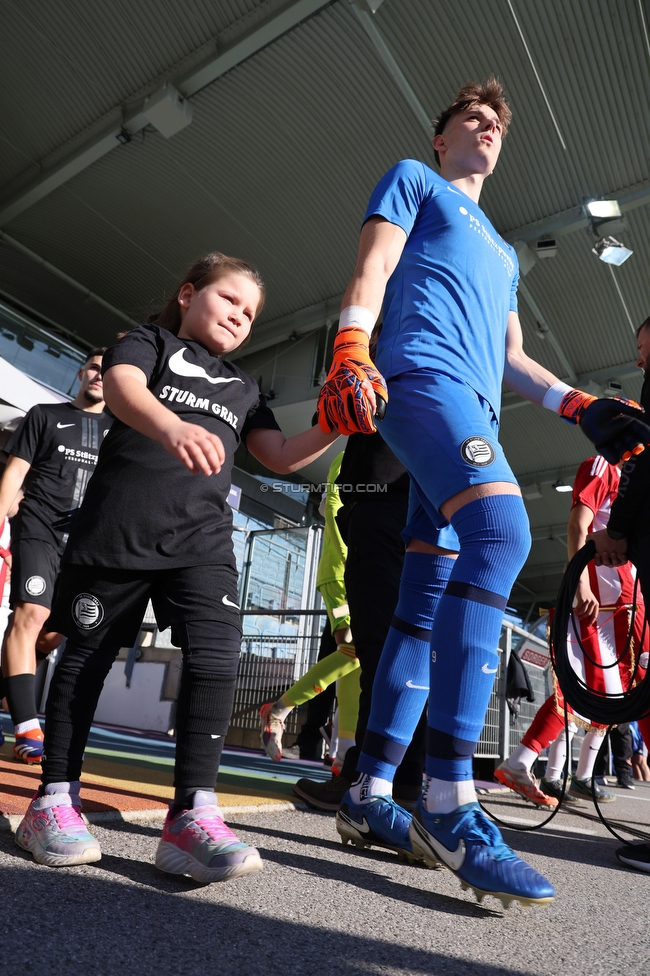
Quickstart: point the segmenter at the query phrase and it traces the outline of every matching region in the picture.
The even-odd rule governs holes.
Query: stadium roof
[[[0,295],[87,346],[109,342],[126,324],[142,320],[195,255],[214,248],[243,256],[259,265],[269,285],[269,299],[249,352],[322,324],[333,314],[353,267],[359,225],[369,193],[380,175],[399,158],[413,156],[432,164],[430,121],[464,81],[496,73],[505,81],[515,117],[495,176],[487,183],[480,202],[504,238],[528,247],[519,303],[528,352],[569,382],[601,390],[612,380],[628,395],[639,395],[634,329],[650,312],[648,203],[650,199],[650,49],[646,0],[383,0],[167,0],[109,0],[102,4],[57,0],[57,4],[5,0],[0,75],[4,96],[0,188]],[[570,479],[591,448],[580,433],[506,392],[502,428],[503,445],[526,492],[536,542],[516,591],[518,605],[553,595],[564,558],[568,496],[553,491],[553,482]],[[625,222],[614,235],[635,253],[621,268],[598,261],[582,204],[591,199],[617,199]],[[556,240],[556,257],[535,258],[540,239]]]

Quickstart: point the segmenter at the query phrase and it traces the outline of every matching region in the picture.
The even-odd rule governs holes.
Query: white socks
[[[459,807],[472,802],[477,802],[477,797],[473,780],[464,780],[452,782],[435,778],[426,777],[423,799],[423,805],[426,812],[445,814],[453,812]]]
[[[548,757],[545,779],[552,781],[560,779],[564,768],[566,757],[566,733],[564,728],[553,743],[549,746]],[[569,748],[574,734],[576,730],[576,726],[570,723],[568,728]]]
[[[582,780],[591,779],[596,759],[604,737],[596,732],[586,732],[582,745],[576,772],[576,778]]]
[[[513,751],[506,761],[512,770],[530,770],[540,754],[520,743]]]
[[[392,782],[377,777],[373,777],[368,774],[361,774],[356,782],[351,786],[349,791],[352,801],[356,804],[368,803],[373,797],[380,796],[392,796]]]
[[[16,735],[23,734],[31,730],[36,729],[40,729],[40,724],[38,718],[34,718],[34,719],[19,723],[15,726],[14,731]]]

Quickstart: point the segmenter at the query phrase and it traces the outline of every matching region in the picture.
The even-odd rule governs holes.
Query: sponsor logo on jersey
[[[201,365],[187,362],[184,358],[185,349],[180,349],[170,357],[168,363],[169,369],[177,375],[185,377],[198,377],[206,380],[213,385],[237,382],[243,383],[244,381],[238,377],[211,377]]]
[[[509,253],[494,238],[488,229],[477,217],[473,215],[463,206],[459,206],[459,212],[464,216],[468,217],[469,221],[469,226],[471,230],[478,233],[481,237],[497,254],[501,260],[508,274],[512,278],[515,271],[515,264],[513,259]],[[504,240],[499,237],[507,247],[508,246]]]
[[[84,450],[72,448],[66,448],[65,445],[58,445],[58,451],[61,453],[65,453],[64,461],[83,462],[95,465],[97,464],[98,456],[96,453]]]
[[[406,687],[416,690],[429,690],[429,686],[421,686],[414,684],[410,679],[406,681]]]
[[[209,399],[196,396],[188,390],[182,390],[169,385],[165,385],[159,395],[159,399],[184,403],[188,407],[195,410],[203,410],[207,412],[211,412],[216,416],[235,429],[237,428],[238,416],[233,414],[226,406],[215,402],[211,403]]]
[[[462,444],[460,449],[461,457],[468,463],[479,467],[488,466],[494,462],[496,455],[495,451],[491,444],[481,436],[473,436],[466,439]]]
[[[57,428],[60,429],[69,428],[67,427],[75,426],[75,424],[74,423],[66,424],[61,424],[59,421],[57,424]]]
[[[44,578],[38,575],[30,576],[25,583],[25,591],[31,596],[40,596],[45,592],[47,584]]]
[[[222,596],[222,603],[227,606],[234,608],[238,610],[241,609],[239,605],[229,599],[227,595]]]
[[[482,667],[481,669],[484,674],[494,674],[497,672],[498,668],[494,668],[494,669],[489,668],[487,663],[485,663]]]
[[[87,630],[95,629],[102,621],[104,617],[104,608],[98,599],[94,596],[88,593],[81,593],[74,598],[72,605],[72,615],[75,622],[80,629]]]

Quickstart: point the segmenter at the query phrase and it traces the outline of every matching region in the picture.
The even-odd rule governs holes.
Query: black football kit
[[[61,555],[67,542],[69,530],[96,467],[99,449],[112,424],[112,418],[103,412],[97,413],[87,412],[68,403],[35,405],[27,414],[5,447],[5,452],[27,461],[30,465],[24,484],[25,495],[12,522],[12,549],[11,606],[20,600],[50,607]]]
[[[214,356],[197,341],[181,339],[156,325],[138,326],[104,354],[103,371],[124,363],[143,371],[150,392],[182,420],[200,425],[223,440],[226,458],[219,474],[194,474],[156,442],[116,419],[101,451],[96,471],[70,533],[50,624],[69,638],[48,699],[46,756],[43,763],[44,783],[74,781],[79,778],[86,739],[101,688],[120,647],[134,644],[148,599],[152,600],[159,628],[172,627],[172,639],[183,649],[183,668],[176,715],[177,740],[175,786],[185,792],[214,787],[220,755],[230,719],[241,643],[236,566],[232,546],[232,514],[227,502],[235,450],[254,428],[279,429],[254,380],[236,366]]]

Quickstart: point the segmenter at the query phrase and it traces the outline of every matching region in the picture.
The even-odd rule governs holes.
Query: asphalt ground
[[[506,841],[555,884],[558,895],[550,907],[524,910],[514,903],[507,911],[491,897],[479,905],[450,872],[409,866],[388,851],[361,851],[340,844],[332,815],[289,809],[228,817],[240,837],[260,849],[265,871],[253,877],[202,887],[187,879],[162,875],[152,862],[162,822],[123,822],[117,819],[91,826],[104,851],[101,862],[76,868],[54,869],[38,865],[15,845],[10,831],[0,831],[1,965],[10,974],[193,974],[298,974],[308,976],[349,976],[425,974],[500,976],[567,974],[574,976],[648,976],[650,970],[648,919],[650,875],[625,868],[614,857],[618,843],[594,817],[593,804],[585,804],[580,813],[561,813],[542,831],[526,833],[504,830]],[[617,800],[602,811],[631,830],[650,829],[650,784],[638,784],[634,793],[616,790]],[[543,816],[512,794],[496,793],[487,803],[495,814],[526,823],[541,820]]]

